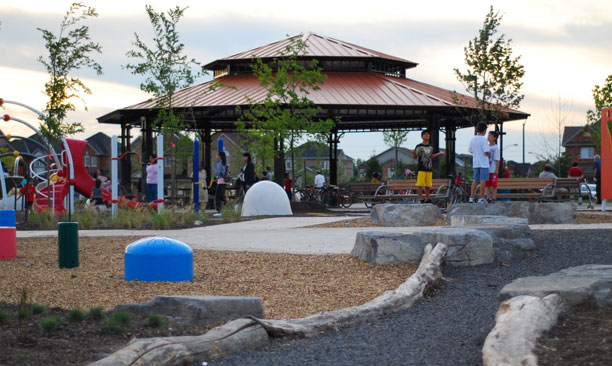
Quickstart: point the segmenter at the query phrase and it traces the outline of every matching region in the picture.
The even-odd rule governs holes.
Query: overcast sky
[[[147,41],[153,35],[143,6],[150,3],[157,10],[166,10],[177,5],[190,7],[178,27],[188,55],[204,63],[304,32],[311,31],[417,62],[418,66],[407,71],[407,77],[457,91],[464,91],[453,73],[453,67],[464,69],[463,47],[476,35],[491,4],[504,15],[500,31],[513,40],[514,55],[520,55],[526,71],[523,90],[525,97],[520,109],[532,115],[526,122],[527,137],[526,141],[527,161],[535,161],[535,154],[545,154],[542,138],[555,139],[549,122],[553,118],[552,107],[560,97],[571,105],[570,125],[584,125],[586,111],[593,106],[591,92],[595,84],[602,84],[608,74],[612,74],[611,21],[605,17],[610,12],[609,1],[548,0],[482,1],[387,1],[379,3],[370,1],[236,1],[228,2],[194,1],[124,1],[107,0],[85,2],[97,9],[101,16],[88,22],[93,39],[102,45],[103,53],[95,57],[103,67],[104,75],[98,76],[89,70],[77,73],[94,94],[84,96],[88,107],[71,114],[69,119],[82,121],[87,129],[84,137],[100,130],[110,134],[119,132],[117,128],[97,124],[96,118],[106,113],[148,99],[139,89],[140,80],[121,67],[128,62],[124,54],[131,48],[135,32]],[[42,110],[46,101],[42,92],[47,76],[37,58],[45,52],[39,27],[56,31],[63,15],[72,1],[39,0],[17,1],[0,0],[0,98],[24,102]],[[386,149],[380,133],[344,135],[339,145],[353,158],[367,158]],[[506,124],[505,158],[520,161],[522,152],[521,121]],[[457,151],[466,152],[471,132],[463,129],[458,135]],[[14,123],[2,126],[3,132],[18,135],[30,133]],[[32,115],[22,110],[8,109],[4,112],[36,122]],[[405,147],[412,148],[419,140],[418,133],[411,133]]]

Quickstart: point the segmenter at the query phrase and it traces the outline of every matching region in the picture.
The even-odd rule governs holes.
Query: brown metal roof
[[[353,59],[351,58],[366,59],[380,58],[402,64],[407,68],[415,67],[417,63],[401,58],[376,51],[329,37],[310,32],[282,40],[221,59],[215,61],[205,66],[207,69],[212,70],[223,66],[226,64],[236,60],[250,60],[254,58],[260,58],[264,59],[278,57],[281,52],[297,38],[301,37],[306,46],[304,57],[320,59],[330,58]]]

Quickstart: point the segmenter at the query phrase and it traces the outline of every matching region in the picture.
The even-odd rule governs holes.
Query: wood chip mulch
[[[590,211],[579,211],[577,214],[577,224],[587,224],[608,223],[612,223],[612,212]]]
[[[0,302],[18,303],[21,290],[25,288],[34,302],[64,308],[102,306],[107,309],[123,303],[142,303],[158,295],[211,295],[256,296],[262,298],[266,317],[275,319],[306,316],[321,311],[338,309],[364,303],[388,290],[395,289],[415,271],[416,266],[409,264],[377,266],[371,265],[349,255],[302,255],[236,252],[204,251],[194,250],[194,280],[189,282],[124,282],[124,263],[123,258],[125,247],[139,238],[133,237],[105,237],[89,238],[81,237],[79,243],[80,267],[72,269],[58,269],[57,238],[18,238],[18,257],[0,262]]]

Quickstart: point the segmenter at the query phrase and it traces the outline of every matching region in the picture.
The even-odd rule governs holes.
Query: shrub
[[[108,319],[101,324],[101,332],[108,334],[121,334],[127,331],[130,325],[131,321],[131,314],[125,312],[119,311],[111,313]]]
[[[56,330],[62,323],[62,319],[58,316],[49,316],[44,319],[41,323],[41,326],[44,332],[50,332]]]
[[[32,307],[32,314],[42,314],[46,312],[47,308],[48,307],[42,304],[33,304]]]
[[[8,322],[8,312],[5,310],[1,308],[0,309],[0,324],[7,324]]]
[[[88,312],[88,317],[92,319],[102,319],[104,314],[104,308],[100,306],[94,306],[96,307],[91,307]]]
[[[153,328],[158,328],[164,325],[164,318],[158,314],[157,314],[152,313],[148,315],[147,320],[147,326]]]
[[[29,220],[34,223],[38,225],[41,229],[53,229],[56,225],[57,221],[56,218],[51,211],[47,209],[40,212],[33,211],[29,216]]]
[[[222,218],[224,222],[228,223],[241,221],[241,206],[233,203],[234,202],[229,202],[223,206],[221,210]]]
[[[18,313],[18,315],[20,319],[29,319],[32,314],[32,306],[28,304],[24,305],[26,306],[19,306]]]
[[[168,229],[170,227],[172,218],[172,213],[168,210],[162,210],[161,214],[154,211],[151,223],[153,227],[153,229],[162,230]]]
[[[84,320],[86,316],[84,311],[80,308],[76,307],[78,308],[73,308],[69,310],[68,316],[70,321],[77,322]]]

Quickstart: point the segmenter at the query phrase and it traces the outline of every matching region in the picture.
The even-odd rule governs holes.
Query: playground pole
[[[117,135],[112,135],[111,150],[111,184],[112,182],[111,189],[112,215],[112,219],[116,218],[117,212],[118,188],[118,178],[117,143]]]
[[[71,214],[74,210],[74,188],[73,184],[74,180],[74,167],[72,154],[69,146],[65,138],[61,138],[64,145],[67,158],[68,170],[68,176],[67,178],[69,186],[68,208],[69,212],[69,221],[71,221]],[[55,195],[55,190],[54,193]],[[54,203],[55,205],[55,200]]]
[[[194,139],[193,156],[193,177],[194,207],[195,213],[199,213],[200,209],[199,188],[199,141]]]
[[[164,203],[164,154],[163,135],[158,133],[157,140],[157,166],[158,172],[157,177],[158,181],[157,186],[158,214],[162,212]]]

